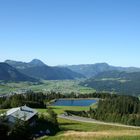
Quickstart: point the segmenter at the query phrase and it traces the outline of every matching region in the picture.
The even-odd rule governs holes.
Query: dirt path
[[[106,125],[116,126],[121,127],[134,128],[139,128],[140,130],[140,127],[136,126],[125,125],[121,124],[114,123],[110,123],[99,121],[89,118],[82,117],[71,115],[73,116],[67,116],[63,114],[57,116],[60,118],[71,120],[82,122],[91,123],[99,124]]]

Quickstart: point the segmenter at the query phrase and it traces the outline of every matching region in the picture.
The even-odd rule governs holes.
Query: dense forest
[[[94,112],[93,114],[91,111],[91,114],[93,118],[105,121],[109,121],[122,123],[131,125],[135,125],[140,126],[140,102],[138,98],[129,96],[119,96],[115,98],[111,98],[104,100],[100,100],[98,104],[98,108],[92,112]]]
[[[24,94],[16,94],[12,96],[2,97],[0,99],[0,108],[4,109],[17,107],[20,106],[26,105],[33,108],[46,108],[45,103],[44,105],[44,101],[45,95],[44,95],[41,93],[36,94],[34,93],[28,93]]]

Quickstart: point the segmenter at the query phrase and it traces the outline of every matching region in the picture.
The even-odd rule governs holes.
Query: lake
[[[56,106],[88,106],[92,105],[92,104],[97,102],[97,100],[93,99],[77,99],[75,100],[71,99],[72,100],[64,99],[60,99],[58,100],[57,100],[51,105]]]

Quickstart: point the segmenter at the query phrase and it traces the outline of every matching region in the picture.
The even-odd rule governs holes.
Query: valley
[[[7,60],[2,63],[0,63],[0,87],[1,85],[0,93],[4,94],[8,92],[9,93],[16,92],[18,93],[30,90],[37,92],[45,92],[45,91],[49,92],[51,91],[64,93],[72,93],[70,92],[79,93],[91,93],[96,91],[99,92],[108,92],[116,94],[131,95],[136,96],[140,96],[140,68],[134,67],[119,67],[110,65],[106,63],[85,64],[81,65],[56,66],[49,66],[42,62],[41,60],[37,59],[33,59],[32,61],[28,62],[17,61],[11,60]]]
[[[96,91],[93,88],[81,86],[78,84],[83,80],[44,80],[40,82],[22,82],[6,82],[6,83],[2,81],[0,83],[0,95],[9,94],[9,93],[13,94],[16,93],[18,94],[29,91],[40,92],[59,92],[64,94],[68,94],[73,92],[74,93],[93,93]]]
[[[140,121],[139,108],[140,102],[138,97],[140,96],[139,88],[140,82],[140,73],[139,68],[135,68],[133,67],[127,68],[111,66],[105,63],[100,63],[88,65],[66,66],[56,66],[54,67],[44,64],[41,60],[35,59],[30,62],[26,62],[7,60],[3,63],[0,64],[0,104],[1,112],[6,111],[10,108],[27,105],[28,106],[34,108],[38,111],[37,127],[31,129],[31,136],[37,137],[37,140],[80,140],[84,139],[91,140],[94,138],[96,140],[114,140],[118,139],[127,140],[140,140]],[[50,135],[44,134],[47,128],[52,131]]]

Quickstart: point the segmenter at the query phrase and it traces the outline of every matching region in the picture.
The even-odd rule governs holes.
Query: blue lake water
[[[63,99],[62,100],[60,99],[58,100],[57,100],[51,105],[58,106],[90,106],[92,104],[97,102],[97,100],[91,99],[83,99],[69,100],[65,99],[67,100]]]

